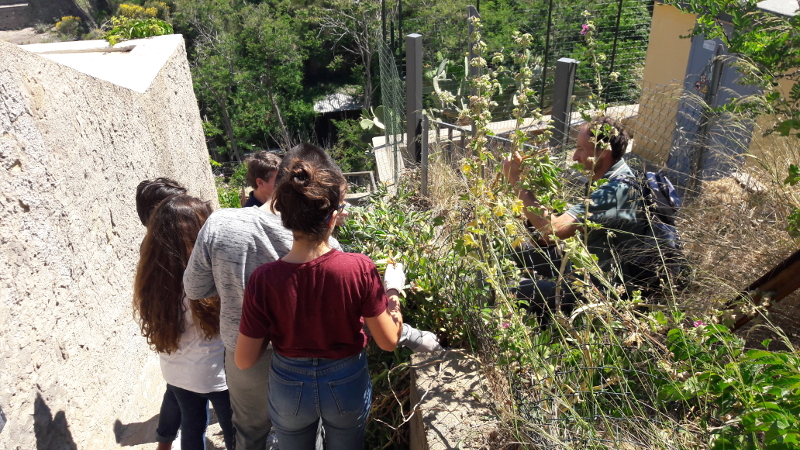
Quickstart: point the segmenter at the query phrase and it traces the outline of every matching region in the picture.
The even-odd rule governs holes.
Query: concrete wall
[[[153,431],[164,385],[156,354],[148,349],[132,317],[131,302],[133,277],[144,232],[135,211],[134,189],[142,179],[168,175],[186,185],[190,193],[218,204],[182,37],[166,36],[154,40],[174,48],[143,94],[96,78],[5,42],[0,42],[0,170],[0,407],[9,421],[0,434],[0,449],[107,449],[153,441]]]
[[[91,27],[97,26],[91,15],[100,8],[109,9],[106,0],[0,0],[0,30],[16,30],[32,26],[38,23],[54,24],[63,17],[71,15],[79,17],[83,22]]]
[[[637,147],[635,151],[653,163],[664,164],[668,156],[677,114],[691,46],[691,39],[683,39],[679,37],[688,35],[693,28],[696,20],[695,15],[683,13],[673,6],[655,3],[654,10],[642,84],[642,95],[639,102],[638,118],[633,128]]]

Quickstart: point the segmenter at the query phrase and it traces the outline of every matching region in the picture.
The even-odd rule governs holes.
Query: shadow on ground
[[[72,437],[65,415],[64,411],[59,411],[53,416],[51,410],[47,405],[39,393],[37,393],[34,405],[34,432],[36,439],[36,446],[37,450],[77,450],[77,446]]]

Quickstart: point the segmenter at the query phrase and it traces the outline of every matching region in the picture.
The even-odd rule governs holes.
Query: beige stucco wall
[[[150,441],[164,386],[156,354],[148,349],[131,316],[132,281],[144,232],[135,211],[134,195],[137,184],[144,179],[167,175],[186,185],[190,193],[217,204],[202,128],[182,38],[162,37],[174,50],[144,94],[93,77],[7,43],[0,41],[0,406],[9,420],[0,435],[1,449],[108,449]]]
[[[688,35],[695,25],[695,15],[680,12],[676,7],[655,3],[648,48],[644,69],[638,119],[633,126],[636,145],[634,151],[655,163],[661,164],[666,163],[679,104],[680,94],[685,76],[692,40],[679,37]]]
[[[775,116],[763,116],[757,120],[749,150],[753,157],[745,160],[747,167],[754,164],[768,169],[775,179],[783,179],[788,174],[787,170],[789,164],[796,164],[800,151],[797,144],[797,138],[793,136],[782,137],[774,133],[765,136],[764,132],[773,128],[779,122]],[[795,82],[786,79],[779,81],[779,89],[782,95],[788,98]]]

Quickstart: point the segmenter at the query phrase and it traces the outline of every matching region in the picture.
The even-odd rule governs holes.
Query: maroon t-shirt
[[[380,276],[373,262],[364,255],[332,250],[308,263],[299,264],[289,263],[279,260],[261,265],[252,274],[246,287],[239,331],[247,337],[271,340],[276,353],[286,357],[310,357],[338,359],[358,354],[366,345],[368,338],[363,329],[363,317],[376,317],[387,309],[387,301]]]

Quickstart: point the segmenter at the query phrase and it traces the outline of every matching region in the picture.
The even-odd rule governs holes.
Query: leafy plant
[[[104,37],[112,46],[124,40],[137,39],[170,34],[174,33],[173,27],[166,21],[152,17],[143,19],[135,18],[130,18],[123,16],[115,16],[110,19],[111,24],[110,28],[105,33]]]
[[[66,16],[61,18],[62,19],[55,24],[55,30],[61,37],[66,38],[74,38],[78,30],[81,26],[81,20],[79,17],[71,16]]]
[[[795,354],[754,349],[745,351],[743,340],[730,333],[729,329],[722,325],[706,325],[702,322],[695,322],[695,328],[690,330],[676,328],[667,332],[667,346],[675,356],[675,370],[684,374],[679,382],[665,387],[660,396],[665,400],[682,400],[706,408],[701,418],[706,422],[711,434],[711,450],[733,449],[800,449],[800,359]]]
[[[237,208],[241,207],[241,196],[246,183],[247,164],[242,163],[237,165],[231,175],[226,177],[222,164],[215,161],[209,157],[210,163],[215,172],[220,172],[214,175],[214,180],[217,191],[219,204],[221,208]]]
[[[332,157],[344,172],[368,171],[374,169],[374,154],[371,149],[371,143],[365,143],[362,138],[363,119],[361,122],[355,120],[346,120],[332,121],[337,129],[337,139],[336,143],[329,151]]]

